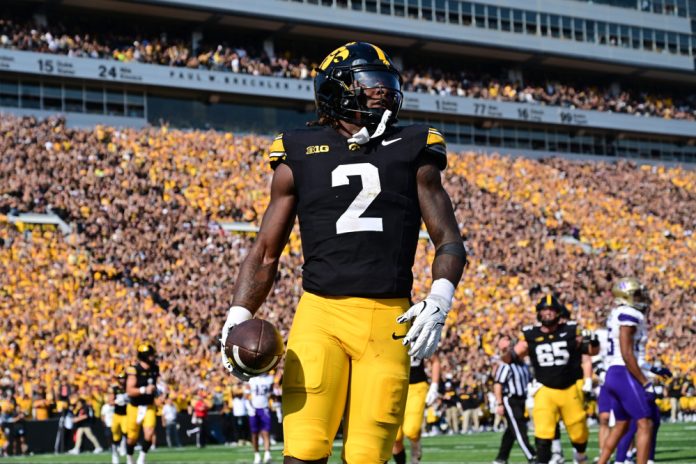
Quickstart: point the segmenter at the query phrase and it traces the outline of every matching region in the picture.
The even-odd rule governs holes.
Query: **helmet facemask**
[[[350,82],[346,83],[345,79],[341,79],[342,84],[347,86],[340,104],[343,119],[365,127],[372,131],[379,125],[387,109],[394,115],[389,122],[395,122],[403,100],[400,78],[395,72],[380,69],[360,68],[344,71],[339,68],[335,73],[341,76],[347,76]]]
[[[569,317],[569,313],[566,307],[557,300],[553,295],[550,294],[543,297],[536,306],[536,316],[538,321],[545,327],[552,327],[558,324],[566,312]],[[541,313],[545,310],[551,310],[555,315],[555,317],[551,319],[543,319]]]
[[[612,293],[615,298],[615,304],[630,306],[642,312],[646,312],[650,306],[652,301],[649,294],[647,287],[634,278],[623,278],[616,283],[612,289]]]
[[[338,130],[341,121],[357,126],[359,130],[346,140],[352,150],[384,134],[388,126],[396,122],[403,99],[401,75],[385,52],[377,46],[366,42],[350,42],[331,52],[315,70],[314,86],[315,100],[319,117],[318,125],[329,125]]]
[[[552,327],[559,323],[561,316],[560,312],[552,307],[547,307],[537,311],[537,319],[543,326],[548,327]],[[553,319],[544,319],[541,314],[543,310],[550,310],[554,312],[555,316]]]
[[[156,353],[154,347],[149,343],[143,343],[138,347],[137,352],[137,357],[141,362],[145,362],[149,365],[154,365],[156,357]]]

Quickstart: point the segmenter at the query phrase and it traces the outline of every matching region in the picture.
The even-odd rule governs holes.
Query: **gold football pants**
[[[141,428],[154,428],[156,424],[156,413],[154,405],[136,406],[129,404],[127,406],[126,425],[127,437],[130,442],[137,441],[141,430]]]
[[[563,420],[572,443],[586,443],[589,435],[586,419],[586,414],[584,409],[582,391],[574,384],[565,389],[555,389],[543,385],[534,396],[533,420],[535,429],[534,436],[541,439],[553,439],[555,435],[555,429],[559,419]]]
[[[391,457],[391,448],[402,420],[407,393],[410,363],[406,347],[402,345],[402,339],[409,327],[397,324],[396,318],[409,307],[408,299],[372,299],[348,297],[322,297],[305,292],[298,306],[289,336],[285,364],[282,401],[285,442],[284,455],[303,460],[317,460],[330,455],[334,438],[342,419],[344,435],[343,461],[352,464],[383,463]]]
[[[118,414],[114,414],[111,429],[113,442],[117,444],[121,441],[122,437],[127,434],[127,415]]]
[[[402,440],[404,436],[412,441],[420,440],[425,408],[425,401],[429,387],[429,383],[424,381],[409,385],[404,417],[403,424],[399,429],[397,435],[397,440]]]

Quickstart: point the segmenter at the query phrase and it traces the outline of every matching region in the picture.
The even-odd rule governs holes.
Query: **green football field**
[[[478,434],[462,436],[423,437],[423,463],[468,463],[475,464],[490,463],[495,457],[502,433],[486,432]],[[251,464],[253,456],[250,447],[231,448],[218,445],[214,445],[201,449],[190,447],[173,450],[165,448],[159,448],[148,454],[147,463],[210,463]],[[663,424],[660,429],[656,459],[658,463],[664,462],[696,464],[696,424],[690,424]],[[86,453],[78,456],[48,455],[0,459],[1,462],[46,463],[111,463],[111,454],[104,453],[97,455]],[[590,458],[597,456],[596,437],[597,428],[592,428],[589,450]],[[527,463],[516,446],[511,457],[510,463]],[[281,446],[276,444],[272,449],[274,463],[282,463]],[[336,443],[329,463],[340,463],[340,443]],[[566,462],[572,462],[572,450],[566,440],[565,452]],[[121,458],[122,464],[126,460]]]

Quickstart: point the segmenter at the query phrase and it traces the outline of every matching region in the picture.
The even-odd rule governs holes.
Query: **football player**
[[[599,463],[606,464],[622,436],[627,432],[631,420],[635,420],[636,430],[635,436],[637,452],[636,464],[646,464],[651,458],[651,448],[659,422],[659,410],[656,405],[653,385],[647,375],[651,367],[645,361],[645,347],[647,340],[647,327],[646,318],[651,301],[647,288],[634,277],[620,279],[613,285],[612,292],[616,306],[611,312],[607,322],[609,347],[607,351],[608,365],[604,387],[609,395],[616,422],[606,439],[601,451]],[[654,373],[666,376],[669,370]]]
[[[603,447],[610,430],[611,406],[611,400],[606,389],[603,386],[606,374],[607,364],[607,355],[609,346],[608,337],[608,333],[606,329],[602,328],[595,332],[600,342],[600,352],[592,358],[593,362],[593,366],[599,382],[599,392],[597,396],[597,410],[599,427],[598,434],[598,447],[600,451]],[[598,461],[597,457],[594,462]]]
[[[318,118],[309,129],[282,132],[270,146],[269,161],[274,171],[269,202],[257,238],[239,270],[232,305],[222,331],[222,364],[234,374],[244,377],[224,354],[224,341],[230,328],[254,315],[273,285],[281,253],[298,216],[303,250],[303,295],[296,310],[287,345],[282,400],[286,463],[327,462],[334,437],[343,418],[344,436],[343,461],[350,463],[382,463],[389,459],[398,428],[402,421],[408,388],[409,356],[425,359],[434,354],[467,258],[450,199],[441,182],[441,172],[446,166],[446,146],[441,132],[424,125],[396,126],[396,119],[403,99],[401,75],[383,49],[365,42],[351,42],[331,52],[317,69],[314,84]],[[425,223],[436,250],[432,268],[433,281],[429,296],[411,306],[412,270],[421,220]]]
[[[146,341],[137,346],[137,362],[126,369],[126,391],[129,401],[126,409],[127,453],[127,464],[134,464],[133,459],[134,450],[142,427],[144,441],[136,464],[144,464],[147,453],[152,445],[156,422],[155,398],[157,391],[156,385],[159,374],[159,370],[156,360],[156,352],[152,343]]]
[[[588,400],[592,392],[593,383],[592,378],[592,357],[583,353],[581,363],[581,369],[576,373],[577,377],[576,386],[582,393],[584,403]],[[560,422],[557,422],[554,438],[552,441],[552,456],[548,464],[565,464],[565,459],[562,446],[560,427]],[[564,323],[572,320],[570,311],[563,304],[563,309],[561,310],[559,322]]]
[[[126,394],[126,379],[127,377],[125,372],[120,372],[116,377],[116,383],[112,386],[112,390],[114,405],[114,411],[111,429],[112,437],[112,464],[119,464],[119,453],[122,457],[125,453],[124,446],[120,446],[127,433],[126,423],[128,398]]]
[[[405,448],[403,442],[404,437],[408,438],[411,444],[411,464],[419,464],[422,454],[420,441],[425,407],[433,404],[438,397],[438,393],[440,374],[440,360],[438,355],[434,355],[430,359],[431,381],[429,385],[428,378],[425,368],[424,360],[411,356],[408,391],[403,424],[399,427],[396,440],[392,448],[395,464],[406,464]]]
[[[518,342],[513,349],[503,355],[503,362],[510,362],[514,357],[523,358],[529,354],[534,370],[534,377],[541,385],[534,397],[533,419],[538,463],[548,464],[552,454],[552,444],[559,418],[563,420],[574,449],[574,460],[579,463],[587,462],[586,449],[589,435],[581,390],[577,387],[577,381],[582,370],[581,364],[582,354],[595,355],[599,350],[599,342],[593,334],[589,333],[583,335],[575,321],[561,322],[561,316],[566,309],[554,295],[548,294],[542,298],[536,306],[537,324],[524,327]]]
[[[254,464],[261,464],[262,460],[259,450],[259,435],[263,439],[264,451],[263,463],[270,463],[272,458],[270,452],[271,411],[270,410],[270,398],[273,392],[275,380],[271,374],[268,373],[249,379],[249,400],[254,411],[254,415],[249,417],[249,422],[251,433],[251,439],[254,452]]]

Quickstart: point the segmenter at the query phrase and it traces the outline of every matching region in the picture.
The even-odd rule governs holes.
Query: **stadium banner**
[[[314,101],[312,81],[266,76],[254,76],[249,74],[193,69],[132,62],[125,63],[114,60],[96,59],[11,50],[0,50],[0,72],[27,73],[66,78],[72,78],[140,85],[170,87],[215,92],[243,94]]]
[[[73,57],[12,50],[0,50],[0,71],[66,78],[85,79],[136,85],[176,88],[233,94],[252,95],[260,97],[290,99],[310,102],[314,100],[312,81],[268,76],[256,76],[248,74],[165,66],[132,62],[124,63],[112,60]],[[500,119],[530,123],[599,128],[620,131],[692,137],[696,136],[696,126],[694,122],[607,112],[580,110],[565,107],[547,106],[531,103],[521,103],[412,92],[405,92],[403,110],[415,113],[441,114],[487,119]]]
[[[63,453],[74,447],[74,429],[67,429],[63,426],[64,422],[58,418],[39,421],[35,420],[24,421],[22,425],[29,448],[34,454],[53,453]],[[225,430],[231,418],[216,412],[210,412],[206,420],[206,442],[211,443],[225,443]],[[177,431],[181,445],[195,445],[195,437],[185,432],[195,426],[191,424],[191,417],[187,412],[183,411],[176,416],[179,427]],[[89,426],[102,447],[108,450],[111,443],[111,434],[110,427],[106,427],[99,419],[92,419]],[[159,447],[166,447],[166,440],[165,431],[159,419],[156,424],[157,443]],[[89,440],[84,440],[83,452],[87,453],[93,449]],[[274,420],[272,425],[277,429],[279,424]],[[278,434],[278,430],[273,430],[274,434]]]

